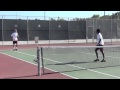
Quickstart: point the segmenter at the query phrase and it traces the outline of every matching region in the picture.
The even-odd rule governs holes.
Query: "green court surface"
[[[106,62],[93,62],[96,58],[95,53],[93,49],[79,49],[75,48],[77,49],[58,49],[60,50],[54,49],[43,49],[43,54],[44,64],[45,68],[58,72],[63,73],[76,79],[120,79],[120,60],[120,52],[118,51],[114,52],[106,50],[105,51]],[[36,57],[36,50],[35,48],[33,49],[23,49],[16,51],[12,51],[12,50],[1,52],[3,53],[29,62],[34,63],[33,61]],[[102,60],[102,56],[100,52],[99,54],[100,60]],[[45,72],[46,74],[48,73],[46,72]]]

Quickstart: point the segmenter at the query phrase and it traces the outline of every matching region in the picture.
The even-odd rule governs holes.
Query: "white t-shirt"
[[[14,32],[10,35],[13,37],[13,41],[18,41],[18,33],[16,32]]]
[[[97,45],[98,43],[101,45],[104,45],[104,42],[103,37],[101,33],[100,32],[97,36]],[[99,42],[100,39],[101,39],[100,43]]]

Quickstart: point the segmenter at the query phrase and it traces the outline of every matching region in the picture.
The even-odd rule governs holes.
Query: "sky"
[[[30,16],[28,17],[32,16],[36,17],[40,16],[44,18],[45,15],[46,18],[49,17],[47,18],[52,17],[56,17],[57,19],[57,17],[72,18],[78,17],[79,18],[88,18],[93,16],[95,14],[99,14],[97,15],[103,16],[104,15],[104,11],[0,11],[0,16],[1,18],[2,16],[1,15],[9,15],[5,17],[8,17],[10,15],[14,15],[10,17],[22,18],[22,16]],[[113,15],[111,14],[119,11],[105,11],[105,15]]]

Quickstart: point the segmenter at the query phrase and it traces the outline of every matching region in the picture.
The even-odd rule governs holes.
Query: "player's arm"
[[[102,36],[100,34],[99,37],[97,45],[100,45],[101,40]]]

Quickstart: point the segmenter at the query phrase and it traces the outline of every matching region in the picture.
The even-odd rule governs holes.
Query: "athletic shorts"
[[[13,41],[13,44],[17,44],[19,42],[17,41]]]
[[[104,48],[99,47],[97,48],[95,48],[99,50],[100,49],[104,50],[102,49]],[[99,46],[104,46],[102,45],[96,45]]]

